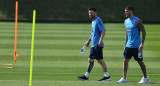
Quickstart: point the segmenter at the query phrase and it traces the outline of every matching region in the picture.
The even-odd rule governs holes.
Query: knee
[[[106,63],[102,60],[98,60],[96,61],[100,64]]]
[[[88,59],[89,62],[94,62],[94,59]]]
[[[142,68],[146,68],[146,65],[142,62],[138,62],[139,64]]]
[[[100,63],[102,62],[98,60],[99,65]]]
[[[129,60],[128,59],[124,59],[124,64],[128,64]]]

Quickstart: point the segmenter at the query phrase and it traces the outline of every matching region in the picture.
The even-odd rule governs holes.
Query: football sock
[[[85,75],[88,79],[89,76],[89,72],[86,72]]]
[[[94,64],[95,63],[90,61],[89,64],[87,71],[85,75],[87,77],[89,77],[89,73],[90,73],[93,67]]]
[[[109,76],[108,72],[105,72],[104,75],[105,77],[109,77]]]

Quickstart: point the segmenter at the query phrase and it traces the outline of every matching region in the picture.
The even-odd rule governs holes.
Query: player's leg
[[[98,62],[101,66],[103,71],[106,72],[107,72],[107,67],[105,62],[102,58],[101,60],[97,60]]]
[[[96,61],[98,61],[98,62],[101,66],[104,72],[104,77],[98,81],[110,81],[111,79],[108,73],[106,64],[104,60],[102,59]]]
[[[137,61],[140,66],[144,76],[144,78],[147,78],[146,67],[143,61]]]
[[[149,83],[150,81],[148,77],[147,78],[146,67],[143,61],[143,55],[142,50],[136,49],[135,50],[134,55],[134,59],[137,61],[140,66],[143,73],[144,77],[141,78],[143,79],[139,80],[141,81],[137,83]]]
[[[90,51],[90,55],[88,60],[89,62],[89,64],[86,72],[85,75],[79,77],[77,78],[84,81],[89,79],[89,75],[94,65],[95,53],[96,52],[95,47],[92,47]]]
[[[123,64],[123,77],[118,81],[115,82],[120,83],[127,83],[127,81],[126,77],[128,68],[128,64],[130,60],[131,59],[126,59],[128,58],[124,59]]]
[[[88,79],[89,76],[89,72],[90,73],[94,65],[94,59],[88,59],[89,63],[87,71],[85,74],[85,75]]]
[[[139,80],[141,81],[137,83],[149,83],[150,81],[148,76],[147,75],[146,71],[146,67],[143,61],[137,61],[140,66],[143,73],[144,77],[141,78],[143,79]]]
[[[126,47],[124,51],[124,55],[123,68],[123,77],[118,81],[115,82],[120,83],[127,83],[127,78],[126,77],[128,68],[128,64],[132,56],[131,50],[133,49]]]
[[[128,64],[130,59],[124,59],[123,64],[123,79],[126,79],[127,72],[128,68]]]
[[[98,62],[101,66],[104,72],[104,77],[98,81],[110,81],[111,79],[107,71],[107,67],[105,61],[103,59],[103,47],[98,47],[97,45],[96,52],[97,50],[96,54],[96,58]]]
[[[91,58],[88,59],[89,63],[87,70],[87,73],[86,71],[85,75],[78,77],[78,79],[85,81],[89,79],[89,75],[94,65],[94,59],[89,59]]]

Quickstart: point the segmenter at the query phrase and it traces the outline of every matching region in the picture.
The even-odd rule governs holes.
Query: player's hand
[[[98,47],[102,47],[102,42],[99,42]]]
[[[139,50],[142,50],[143,48],[143,43],[141,43],[139,47]]]
[[[89,42],[87,41],[84,45],[85,47],[89,47]]]

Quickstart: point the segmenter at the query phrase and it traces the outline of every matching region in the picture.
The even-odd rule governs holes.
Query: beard
[[[127,17],[125,18],[128,18],[132,15],[129,14],[125,16]]]
[[[94,19],[96,17],[94,16],[89,16],[90,19]]]

